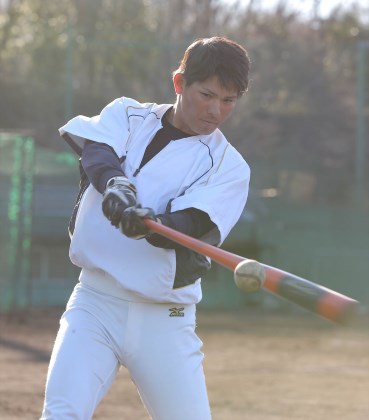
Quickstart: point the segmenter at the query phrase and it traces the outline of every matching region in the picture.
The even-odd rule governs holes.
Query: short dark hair
[[[189,46],[186,50],[178,68],[173,74],[182,73],[187,85],[190,85],[197,81],[201,82],[216,75],[221,85],[227,89],[236,88],[239,97],[248,89],[249,78],[250,62],[246,49],[234,41],[224,37],[215,37],[198,39]]]

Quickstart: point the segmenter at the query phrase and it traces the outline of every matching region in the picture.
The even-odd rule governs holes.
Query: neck
[[[179,131],[180,131],[185,134],[186,134],[186,137],[190,136],[194,136],[195,134],[182,129],[180,125],[178,124],[178,120],[176,123],[176,104],[174,104],[172,108],[166,112],[165,118],[166,122],[172,126]]]
[[[175,104],[169,111],[166,116],[166,118],[167,122],[174,126],[175,126],[174,122],[175,110]]]

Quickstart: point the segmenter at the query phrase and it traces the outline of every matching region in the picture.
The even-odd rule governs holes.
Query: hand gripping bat
[[[339,324],[346,325],[354,318],[357,313],[359,302],[344,295],[280,269],[245,258],[203,242],[146,218],[144,222],[151,232],[157,233],[179,244],[208,257],[217,263],[233,271],[236,285],[244,291],[255,291],[261,287],[270,292],[327,319]]]

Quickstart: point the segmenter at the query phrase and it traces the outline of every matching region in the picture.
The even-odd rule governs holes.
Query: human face
[[[191,135],[205,135],[210,134],[222,124],[231,114],[236,104],[238,97],[236,89],[225,89],[220,83],[216,76],[201,82],[195,82],[187,86],[182,74],[176,74],[173,79],[175,88],[177,95],[177,100],[174,109],[172,124],[177,128]]]

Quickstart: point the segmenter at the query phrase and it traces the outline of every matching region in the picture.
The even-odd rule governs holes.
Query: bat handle
[[[207,256],[219,264],[234,271],[236,267],[241,261],[246,259],[242,257],[211,245],[172,229],[159,223],[149,219],[145,219],[144,222],[146,226],[153,232],[160,234],[181,245],[199,253]]]

